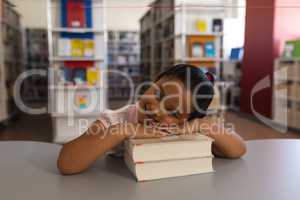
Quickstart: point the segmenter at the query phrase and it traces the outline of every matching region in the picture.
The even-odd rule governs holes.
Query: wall
[[[246,21],[245,34],[244,57],[242,65],[241,94],[241,111],[249,113],[252,113],[250,105],[251,92],[254,86],[262,79],[267,76],[272,74],[273,68],[273,59],[274,55],[273,50],[273,31],[274,9],[274,0],[248,0],[246,8]],[[269,117],[271,113],[271,89],[264,90],[256,94],[253,99],[254,109],[258,112]]]
[[[47,26],[46,4],[46,0],[10,0],[16,7],[15,9],[20,13],[22,18],[21,19],[22,24],[24,27],[41,28],[46,28]]]
[[[106,0],[107,8],[107,25],[108,29],[119,30],[139,30],[139,20],[144,13],[148,9],[147,5],[152,1],[150,0]],[[47,0],[9,0],[15,4],[18,11],[22,16],[22,23],[24,27],[38,27],[45,28],[47,27],[46,4]]]
[[[139,30],[139,20],[143,15],[149,8],[148,7],[149,3],[153,1],[151,0],[109,0],[106,2],[107,6],[107,25],[108,29],[113,30]]]
[[[300,1],[290,0],[277,0],[277,4],[275,11],[275,25],[274,32],[275,52],[275,56],[278,56],[282,54],[284,48],[284,44],[286,40],[296,39],[300,39]]]
[[[281,55],[285,41],[289,39],[293,39],[300,38],[300,20],[299,22],[300,16],[299,8],[300,4],[293,0],[247,0],[246,17],[245,44],[244,59],[242,65],[241,96],[241,110],[248,113],[253,113],[250,106],[251,92],[259,81],[268,76],[272,82],[274,59]],[[263,90],[254,95],[253,100],[254,109],[259,113],[267,117],[271,117],[272,105],[272,88],[270,87]]]

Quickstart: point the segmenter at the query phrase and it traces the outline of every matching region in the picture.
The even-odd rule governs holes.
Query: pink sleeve
[[[107,113],[106,112],[102,112],[104,113],[101,113],[99,118],[98,119],[98,120],[105,129],[109,127],[111,124],[111,122],[109,118]]]

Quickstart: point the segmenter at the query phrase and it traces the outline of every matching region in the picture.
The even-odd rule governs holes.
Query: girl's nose
[[[163,124],[169,125],[173,123],[174,122],[171,118],[166,115],[160,117],[160,122]]]

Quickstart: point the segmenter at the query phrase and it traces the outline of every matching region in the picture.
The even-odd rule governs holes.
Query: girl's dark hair
[[[184,84],[186,88],[190,90],[193,95],[195,90],[197,90],[196,95],[195,99],[192,101],[198,105],[193,105],[193,110],[190,114],[188,120],[191,120],[197,118],[201,118],[205,116],[208,108],[213,98],[214,94],[214,86],[213,88],[214,80],[214,76],[208,72],[204,72],[201,68],[191,65],[187,64],[180,64],[167,68],[165,72],[160,73],[156,79],[156,81],[164,77],[169,77],[178,79]]]

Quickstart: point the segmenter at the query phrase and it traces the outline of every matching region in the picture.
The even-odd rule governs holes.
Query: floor
[[[246,140],[262,139],[281,138],[293,138],[300,139],[300,131],[293,131],[289,130],[288,132],[284,133],[279,132],[269,127],[258,121],[252,117],[242,114],[234,112],[227,112],[225,117],[225,121],[228,123],[232,123],[235,125],[235,129],[238,134],[243,138]]]
[[[51,142],[52,140],[52,132],[51,119],[50,115],[31,115],[21,114],[17,119],[7,124],[6,128],[2,128],[2,130],[0,130],[0,140],[23,140],[38,141]]]
[[[51,119],[49,115],[43,115],[31,116],[23,114],[15,121],[10,123],[7,128],[0,130],[0,140],[26,140],[37,141],[52,142],[52,134]],[[300,132],[290,131],[286,133],[280,133],[247,116],[243,114],[239,114],[235,112],[227,112],[225,116],[226,121],[234,124],[237,133],[241,135],[245,140],[261,139],[278,138],[296,138],[300,139]]]

